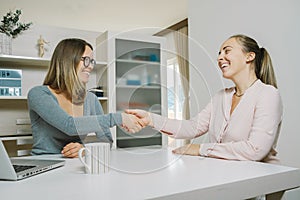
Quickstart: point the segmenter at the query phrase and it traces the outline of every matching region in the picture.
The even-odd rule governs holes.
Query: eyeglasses
[[[96,60],[93,59],[87,56],[83,57],[81,57],[81,61],[82,60],[85,67],[89,67],[90,63],[93,67],[96,65]]]

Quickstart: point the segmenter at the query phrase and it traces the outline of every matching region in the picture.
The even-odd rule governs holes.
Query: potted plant
[[[0,54],[2,53],[7,54],[11,54],[11,41],[19,35],[24,31],[28,29],[29,29],[32,24],[32,22],[27,23],[23,23],[19,22],[22,11],[17,9],[13,12],[14,11],[10,11],[5,15],[4,15],[0,25],[0,31],[1,35],[0,40],[1,49]]]

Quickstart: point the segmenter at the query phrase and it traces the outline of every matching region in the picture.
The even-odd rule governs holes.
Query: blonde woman
[[[127,113],[135,114],[143,120],[143,125],[148,125],[175,138],[194,138],[205,134],[209,134],[209,143],[197,144],[189,144],[178,148],[172,151],[175,153],[226,159],[231,160],[246,160],[259,161],[271,163],[280,163],[275,150],[282,117],[283,110],[281,98],[278,90],[270,56],[265,48],[260,48],[255,40],[244,35],[234,35],[225,41],[221,46],[218,57],[218,65],[222,73],[224,78],[229,79],[233,82],[234,86],[230,88],[226,88],[218,92],[198,115],[189,120],[182,120],[170,119],[141,110],[128,110]]]
[[[57,154],[61,153],[66,157],[77,157],[78,152],[82,145],[82,141],[88,133],[96,133],[98,140],[104,142],[112,143],[112,139],[110,127],[119,125],[131,132],[139,131],[141,127],[139,120],[136,116],[124,113],[117,113],[103,114],[103,110],[96,96],[86,90],[86,84],[89,80],[90,74],[96,63],[93,57],[93,49],[91,45],[82,39],[70,38],[61,41],[56,47],[52,56],[49,69],[44,81],[43,85],[32,88],[28,94],[28,103],[34,141],[32,151],[32,155],[49,154]]]

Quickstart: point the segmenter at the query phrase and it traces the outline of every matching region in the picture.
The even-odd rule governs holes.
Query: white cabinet
[[[164,62],[164,55],[163,50],[164,42],[163,38],[128,34],[128,33],[117,34],[110,32],[105,32],[97,38],[97,59],[104,59],[108,62],[106,77],[103,77],[103,80],[107,80],[108,85],[109,107],[109,112],[122,112],[128,108],[133,109],[138,108],[166,116],[167,112],[166,101],[166,66]],[[165,145],[168,139],[160,133],[148,127],[135,134],[130,134],[124,131],[120,126],[112,129],[115,147],[130,147],[154,145]]]
[[[17,70],[21,70],[22,74],[21,83],[21,96],[0,96],[0,139],[4,140],[5,144],[10,147],[9,154],[12,156],[22,155],[21,151],[22,145],[24,148],[25,142],[30,143],[30,138],[32,137],[27,102],[27,94],[29,90],[33,87],[37,85],[42,85],[47,72],[50,61],[49,59],[38,58],[34,57],[29,57],[6,55],[0,55],[0,69],[11,70],[9,69]],[[106,66],[106,62],[102,62],[98,61],[93,73],[92,73],[90,81],[87,86],[87,88],[90,88],[98,86],[99,74],[97,73],[101,73]],[[108,112],[107,103],[108,97],[106,96],[99,98],[105,112]],[[0,81],[3,81],[3,78],[0,78]],[[0,87],[4,84],[1,82]],[[104,91],[104,96],[106,93]]]

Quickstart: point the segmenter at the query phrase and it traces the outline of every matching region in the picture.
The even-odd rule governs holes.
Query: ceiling
[[[187,8],[188,0],[153,0],[149,1],[135,0],[87,0],[83,1],[75,0],[54,0],[48,1],[24,0],[0,0],[1,7],[0,12],[1,16],[5,15],[9,10],[22,9],[22,20],[26,22],[31,21],[35,24],[47,25],[54,26],[102,32],[107,30],[116,31],[120,31],[138,29],[142,29],[146,32],[154,32],[158,29],[166,28],[186,18],[187,18]]]

